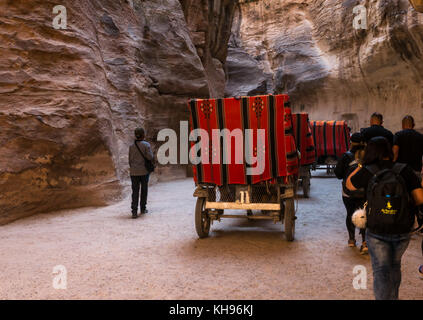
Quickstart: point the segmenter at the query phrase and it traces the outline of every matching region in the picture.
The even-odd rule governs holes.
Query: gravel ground
[[[210,238],[198,240],[194,226],[194,212],[195,200],[192,196],[194,186],[192,180],[188,179],[154,185],[150,189],[149,207],[150,213],[136,220],[130,219],[129,200],[104,208],[85,208],[38,215],[0,227],[0,299],[373,299],[370,257],[358,254],[358,248],[348,248],[345,224],[345,212],[340,193],[340,181],[322,176],[312,178],[311,199],[299,199],[295,242],[286,242],[283,236],[283,226],[269,221],[227,220],[213,224]],[[403,278],[400,294],[401,299],[423,299],[423,282],[418,278],[417,268],[423,262],[419,247],[421,238],[415,236],[403,258]],[[362,264],[367,270],[367,289],[357,291],[353,286],[353,267]],[[63,290],[53,289],[53,267],[63,264],[67,273],[67,288]]]

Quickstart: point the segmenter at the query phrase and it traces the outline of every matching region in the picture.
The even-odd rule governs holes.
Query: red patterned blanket
[[[316,156],[321,159],[326,157],[330,157],[339,158],[350,148],[350,129],[345,121],[311,121],[312,132],[313,136],[316,150]]]
[[[282,177],[287,177],[298,173],[298,160],[294,138],[291,132],[285,131],[292,126],[291,117],[286,116],[284,105],[288,100],[288,95],[265,95],[263,96],[217,99],[203,99],[191,100],[189,104],[191,128],[191,159],[193,163],[194,178],[196,183],[208,183],[217,185],[234,184],[254,184]]]

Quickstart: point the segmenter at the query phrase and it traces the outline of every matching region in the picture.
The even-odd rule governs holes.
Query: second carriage
[[[316,170],[326,170],[327,174],[332,174],[338,160],[344,153],[350,149],[350,129],[346,121],[337,121],[333,120],[331,121],[311,121],[311,128],[316,151],[316,162],[311,169]]]

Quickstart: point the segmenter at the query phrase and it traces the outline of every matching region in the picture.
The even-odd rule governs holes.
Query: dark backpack
[[[384,169],[380,170],[376,165],[367,166],[366,169],[374,175],[370,180],[367,189],[367,228],[376,233],[381,234],[399,234],[411,232],[410,231],[414,221],[414,217],[411,212],[410,198],[405,181],[401,175],[401,171],[406,167],[406,164],[396,163],[392,169]]]
[[[347,188],[346,187],[346,181],[348,177],[358,166],[358,162],[355,158],[355,155],[350,151],[348,151],[344,154],[347,156],[348,166],[345,177],[344,178],[342,184],[344,193],[350,197],[351,198],[357,199],[361,199],[365,198],[365,192],[364,188],[352,191]]]

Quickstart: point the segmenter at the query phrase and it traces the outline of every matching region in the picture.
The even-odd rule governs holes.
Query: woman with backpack
[[[367,143],[363,163],[348,176],[345,186],[352,191],[362,188],[366,190],[367,203],[366,214],[367,223],[366,230],[366,239],[372,264],[374,280],[374,292],[376,300],[397,300],[401,281],[401,259],[410,242],[410,232],[413,226],[418,205],[423,204],[423,190],[419,181],[412,168],[407,165],[393,162],[393,154],[390,144],[385,137],[374,137]]]
[[[347,213],[346,220],[346,224],[349,236],[348,245],[350,247],[356,247],[355,232],[356,227],[354,225],[351,218],[353,214],[357,209],[362,208],[365,202],[365,198],[364,189],[355,191],[351,191],[346,188],[346,179],[358,166],[362,161],[364,153],[364,145],[361,134],[357,132],[351,136],[351,150],[347,151],[338,162],[334,171],[337,178],[342,180],[342,197]],[[362,236],[362,244],[360,250],[360,254],[366,254],[368,251],[367,245],[365,239],[365,229],[360,229],[360,233]]]

